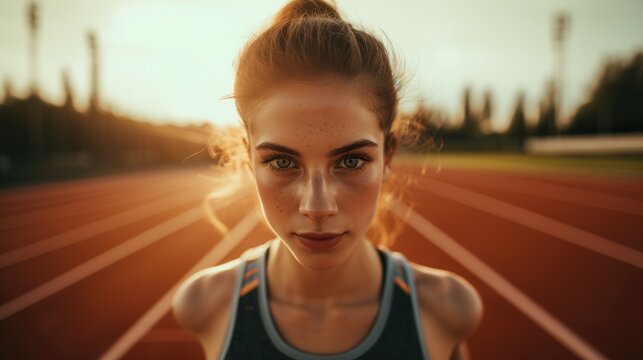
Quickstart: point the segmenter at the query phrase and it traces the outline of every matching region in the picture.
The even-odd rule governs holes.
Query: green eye
[[[277,164],[279,168],[287,168],[291,161],[288,159],[280,158],[282,159],[276,159],[276,164]]]
[[[347,158],[343,160],[343,162],[346,166],[348,168],[354,168],[358,167],[359,163],[359,161],[364,161],[362,160],[357,158],[351,157],[353,158]]]
[[[338,165],[343,163],[344,166],[337,166],[340,168],[357,171],[363,168],[371,159],[370,157],[364,154],[352,154],[345,157],[338,162]]]
[[[276,158],[278,159],[274,159],[268,163],[274,168],[279,170],[283,170],[293,167],[288,165],[294,164],[293,163],[293,161],[289,159],[285,158]],[[271,165],[274,163],[276,165]]]

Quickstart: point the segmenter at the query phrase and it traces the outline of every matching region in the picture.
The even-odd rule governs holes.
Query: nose
[[[326,180],[324,182],[323,175],[319,172],[315,172],[307,179],[303,190],[303,194],[299,210],[301,214],[308,217],[312,220],[317,221],[323,220],[338,213],[338,209],[333,190]]]

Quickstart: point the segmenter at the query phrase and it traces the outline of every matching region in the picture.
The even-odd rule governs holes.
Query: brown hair
[[[238,58],[234,88],[234,96],[238,112],[245,127],[249,131],[248,124],[262,99],[276,83],[293,79],[308,78],[312,75],[334,75],[354,80],[363,88],[364,100],[378,117],[380,125],[385,134],[385,153],[390,149],[392,138],[390,129],[397,112],[398,97],[395,81],[389,60],[388,51],[379,40],[362,30],[357,29],[342,19],[334,6],[322,0],[296,0],[289,3],[277,13],[270,27],[248,42]]]
[[[385,137],[384,154],[392,156],[400,137],[406,136],[415,131],[410,118],[398,116],[399,93],[401,89],[401,73],[395,53],[374,36],[363,30],[355,27],[341,18],[334,4],[321,0],[292,0],[277,13],[270,25],[250,39],[240,53],[236,63],[236,74],[233,93],[223,98],[233,98],[245,132],[244,141],[245,153],[249,153],[247,135],[251,131],[253,118],[262,101],[277,83],[307,79],[313,76],[334,76],[354,81],[359,86],[365,103],[376,115]],[[392,173],[390,178],[384,183],[374,222],[367,232],[367,237],[376,243],[389,247],[402,228],[400,220],[387,215],[388,205],[403,188],[395,185],[396,174]],[[232,164],[237,171],[241,161],[247,166],[249,157],[241,155],[239,145],[222,145],[226,138],[217,135],[211,142],[210,155],[219,158],[221,165]]]

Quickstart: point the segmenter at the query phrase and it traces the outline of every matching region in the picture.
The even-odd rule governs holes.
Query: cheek
[[[287,176],[280,175],[276,175],[271,171],[267,169],[256,169],[256,182],[257,190],[266,218],[270,222],[275,223],[280,219],[288,215],[293,209],[297,209],[297,196],[292,185]]]
[[[340,196],[340,210],[344,209],[346,213],[355,219],[355,221],[366,222],[370,222],[375,212],[380,191],[382,179],[382,173],[373,168],[367,170],[356,176],[349,177],[342,182],[342,188]]]

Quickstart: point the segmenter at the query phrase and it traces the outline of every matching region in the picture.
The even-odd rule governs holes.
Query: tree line
[[[464,88],[461,121],[457,122],[447,116],[439,109],[421,105],[409,114],[402,117],[411,118],[420,126],[425,137],[430,137],[434,149],[436,144],[441,144],[441,150],[466,150],[523,151],[526,138],[537,137],[626,133],[643,132],[643,52],[639,52],[628,59],[615,59],[608,61],[599,74],[587,99],[570,115],[568,124],[561,124],[557,101],[556,87],[553,81],[548,82],[544,96],[540,103],[537,118],[531,120],[525,113],[525,93],[517,94],[509,124],[506,128],[500,131],[494,131],[489,124],[493,113],[493,97],[490,91],[484,92],[482,108],[478,109],[471,107],[471,88]],[[411,145],[411,151],[423,151],[427,149],[426,141]]]
[[[105,167],[135,166],[157,164],[176,164],[186,161],[192,162],[209,160],[205,145],[206,140],[212,130],[206,122],[202,125],[179,126],[168,124],[162,125],[139,121],[104,110],[91,108],[85,112],[76,111],[68,89],[64,105],[57,105],[44,101],[37,93],[23,99],[13,97],[10,91],[5,91],[6,97],[0,105],[0,170],[5,172],[26,167],[92,168]]]
[[[24,99],[13,96],[10,84],[5,82],[5,97],[0,105],[0,170],[6,171],[21,165],[40,165],[90,167],[174,163],[186,161],[214,161],[206,149],[207,140],[216,129],[207,123],[189,126],[159,125],[139,121],[90,106],[86,112],[77,111],[73,103],[73,95],[67,77],[62,74],[66,100],[61,106],[46,102],[35,93]],[[587,100],[576,109],[567,125],[561,126],[558,119],[555,86],[551,82],[540,105],[537,119],[529,119],[525,113],[525,96],[518,93],[509,126],[502,131],[492,131],[490,124],[493,113],[493,98],[490,92],[485,93],[482,107],[478,109],[471,106],[471,89],[464,89],[462,119],[457,126],[438,109],[420,105],[414,111],[400,115],[421,128],[415,134],[415,141],[402,141],[402,150],[419,152],[438,148],[443,151],[458,150],[483,151],[522,151],[526,138],[558,135],[563,136],[579,134],[607,134],[631,132],[643,132],[643,53],[639,52],[628,60],[612,60],[602,69]]]

